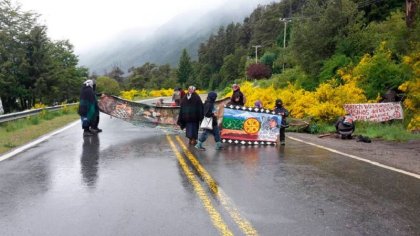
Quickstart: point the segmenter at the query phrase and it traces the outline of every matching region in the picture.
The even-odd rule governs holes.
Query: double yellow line
[[[249,221],[243,218],[228,196],[227,196],[210,175],[201,165],[192,153],[188,149],[178,135],[176,139],[181,147],[186,157],[207,185],[210,190],[219,201],[231,217],[241,231],[246,235],[258,235],[258,232],[253,227]],[[180,165],[189,181],[193,186],[196,193],[202,202],[212,221],[214,226],[218,229],[221,235],[233,235],[233,234],[219,213],[214,207],[209,197],[197,178],[189,167],[183,156],[175,145],[171,137],[167,135],[167,139],[172,149],[175,154]]]

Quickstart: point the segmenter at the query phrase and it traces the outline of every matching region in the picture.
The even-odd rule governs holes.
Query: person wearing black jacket
[[[282,116],[282,120],[280,126],[280,143],[281,145],[285,145],[285,129],[288,127],[286,121],[286,117],[288,117],[289,113],[289,112],[285,107],[284,109],[283,103],[281,99],[277,99],[275,103],[275,110],[274,108],[275,113],[279,114]]]
[[[206,140],[208,136],[208,134],[212,134],[214,137],[216,144],[216,150],[221,150],[222,146],[219,128],[218,129],[217,117],[215,113],[216,111],[215,102],[217,97],[217,93],[213,91],[209,93],[207,98],[204,104],[204,116],[210,118],[211,116],[213,121],[212,126],[212,130],[206,129],[204,129],[200,136],[199,140],[198,138],[198,143],[194,147],[200,150],[206,150],[203,146],[203,144]]]
[[[355,124],[354,126],[353,116],[352,118],[351,114],[346,114],[345,116],[339,117],[335,124],[336,132],[337,133],[341,136],[342,139],[352,139],[352,134],[355,130]]]
[[[80,115],[82,123],[82,127],[84,131],[83,135],[86,136],[90,136],[94,134],[90,131],[90,126],[95,122],[97,113],[96,111],[97,109],[97,102],[95,94],[93,88],[93,81],[91,80],[86,80],[84,83],[80,93],[80,101],[79,105],[78,114]]]
[[[245,96],[244,95],[240,90],[240,88],[238,84],[233,84],[232,88],[233,90],[233,94],[232,94],[230,102],[229,101],[228,105],[240,106],[244,106],[246,102]]]
[[[178,118],[177,124],[182,128],[180,129],[186,129],[186,136],[189,140],[189,145],[193,145],[197,144],[199,125],[203,117],[203,104],[201,99],[199,95],[195,92],[196,88],[193,86],[188,87],[188,93],[182,98],[180,106],[180,112]]]

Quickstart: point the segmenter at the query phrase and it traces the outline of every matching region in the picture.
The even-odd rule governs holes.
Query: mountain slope
[[[80,60],[79,65],[88,67],[90,71],[100,75],[110,71],[113,66],[118,66],[125,71],[131,67],[136,66],[140,66],[147,62],[159,64],[169,64],[176,67],[180,55],[184,47],[194,61],[197,57],[197,50],[200,44],[208,39],[211,34],[217,32],[220,26],[228,24],[232,22],[240,22],[247,16],[260,4],[271,2],[266,0],[255,0],[253,1],[230,1],[221,7],[212,11],[201,13],[191,13],[177,16],[169,22],[157,29],[148,37],[141,39],[137,36],[127,34],[119,36],[115,40],[110,42],[108,48],[99,48],[87,53],[79,55]]]

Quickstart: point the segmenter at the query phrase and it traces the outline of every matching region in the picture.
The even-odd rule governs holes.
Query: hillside
[[[117,65],[125,71],[132,66],[139,66],[147,62],[159,64],[170,64],[172,67],[177,65],[181,52],[185,47],[193,59],[197,59],[197,50],[200,44],[206,41],[212,33],[216,33],[220,26],[228,24],[232,22],[242,22],[245,16],[249,15],[259,4],[263,4],[274,1],[262,0],[254,0],[239,3],[236,1],[231,1],[219,8],[208,12],[196,13],[192,12],[187,14],[179,15],[164,25],[157,29],[149,36],[144,39],[140,39],[133,36],[121,35],[109,43],[110,46],[105,48],[97,48],[92,51],[79,55],[79,65],[88,67],[90,71],[99,74],[103,74],[107,71],[110,71],[112,67]]]

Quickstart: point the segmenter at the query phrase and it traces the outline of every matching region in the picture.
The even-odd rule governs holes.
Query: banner
[[[126,121],[136,125],[150,127],[163,126],[178,130],[177,122],[180,109],[179,106],[169,106],[163,105],[159,106],[146,104],[145,103],[129,101],[115,96],[103,94],[98,101],[98,105],[101,112],[108,114],[112,116]],[[216,101],[217,113],[220,120],[223,118],[223,107],[230,99],[225,98]]]
[[[224,108],[221,133],[222,141],[226,143],[248,144],[250,145],[267,144],[271,145],[276,143],[279,132],[279,127],[281,124],[282,117],[271,110],[254,108],[240,107],[229,106]]]
[[[379,103],[357,104],[345,104],[344,107],[345,111],[353,116],[355,120],[369,121],[376,122],[381,122],[390,120],[395,119],[403,119],[403,112],[402,108],[401,103],[397,102],[392,102],[388,103]]]

